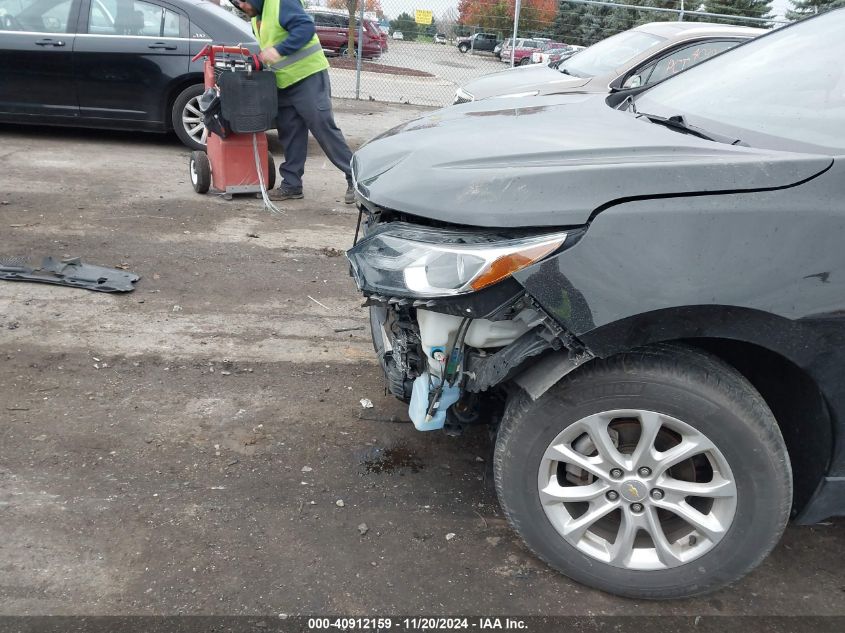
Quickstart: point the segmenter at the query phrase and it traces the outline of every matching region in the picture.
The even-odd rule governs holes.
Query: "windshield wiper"
[[[725,136],[706,131],[699,127],[687,123],[682,114],[665,117],[653,114],[640,112],[636,110],[633,100],[629,97],[633,111],[637,116],[645,118],[651,122],[660,125],[685,133],[693,135],[706,140],[733,145],[746,145],[739,139]]]

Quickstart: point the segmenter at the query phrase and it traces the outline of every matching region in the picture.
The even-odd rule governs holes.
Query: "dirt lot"
[[[535,561],[509,530],[496,503],[490,465],[491,443],[483,431],[457,438],[415,432],[411,426],[389,421],[406,413],[385,395],[365,329],[365,314],[339,251],[351,243],[356,213],[341,202],[345,181],[315,147],[306,169],[306,199],[286,205],[287,214],[273,217],[254,199],[226,200],[193,194],[187,179],[187,152],[172,138],[84,131],[1,128],[0,231],[3,255],[78,255],[95,264],[124,265],[143,276],[135,293],[114,296],[46,285],[0,282],[0,612],[7,614],[300,613],[665,614],[845,614],[845,522],[790,529],[775,553],[759,570],[733,588],[699,600],[668,603],[633,603],[578,586]],[[416,113],[414,109],[338,102],[338,119],[354,144]],[[363,410],[360,398],[371,398],[375,408]]]

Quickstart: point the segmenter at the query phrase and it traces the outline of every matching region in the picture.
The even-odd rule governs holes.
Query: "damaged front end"
[[[390,393],[409,403],[409,416],[418,430],[457,429],[469,424],[494,421],[501,411],[508,389],[541,363],[553,363],[557,369],[544,371],[529,384],[522,385],[532,396],[547,389],[540,385],[552,371],[561,376],[592,356],[544,310],[511,275],[574,244],[580,238],[581,230],[555,231],[464,229],[441,224],[420,224],[396,213],[366,206],[361,211],[366,214],[365,235],[347,254],[354,277],[369,306],[374,345],[385,374]]]

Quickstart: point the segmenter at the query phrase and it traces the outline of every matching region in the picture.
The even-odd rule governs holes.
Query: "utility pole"
[[[511,46],[511,54],[510,65],[512,69],[514,66],[515,54],[517,37],[520,13],[521,9],[521,0],[516,0],[515,5],[515,16],[514,23],[513,36]]]

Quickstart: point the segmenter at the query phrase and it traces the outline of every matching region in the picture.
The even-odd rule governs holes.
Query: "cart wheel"
[[[190,175],[192,184],[194,189],[197,193],[204,194],[209,190],[211,183],[211,166],[207,154],[203,151],[195,151],[191,153],[190,162]]]
[[[274,160],[272,154],[268,153],[268,177],[266,185],[268,190],[272,190],[275,186],[276,180],[276,169]]]

